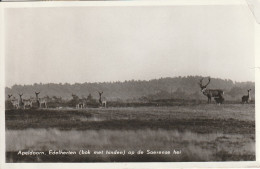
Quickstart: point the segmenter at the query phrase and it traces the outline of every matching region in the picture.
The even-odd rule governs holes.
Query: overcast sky
[[[6,85],[42,83],[62,83],[116,81],[121,81],[135,79],[145,80],[163,77],[170,77],[192,75],[210,76],[238,81],[254,81],[254,68],[254,20],[247,6],[185,6],[129,7],[98,7],[36,8],[6,9],[5,15]]]

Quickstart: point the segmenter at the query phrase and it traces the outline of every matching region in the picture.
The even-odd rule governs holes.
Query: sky
[[[254,20],[247,6],[235,5],[206,5],[202,6],[117,6],[49,8],[14,8],[5,10],[5,72],[6,86],[17,84],[50,83],[74,83],[134,80],[146,80],[164,77],[169,77],[193,75],[209,76],[237,81],[254,81],[254,47]]]

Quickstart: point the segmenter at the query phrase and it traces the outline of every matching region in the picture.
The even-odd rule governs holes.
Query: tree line
[[[206,99],[201,92],[198,83],[202,76],[187,76],[183,77],[179,76],[180,77],[172,77],[148,80],[132,80],[121,82],[117,81],[117,82],[88,83],[74,83],[76,84],[62,83],[57,84],[55,83],[46,83],[48,84],[37,83],[30,85],[14,85],[11,87],[6,87],[6,95],[11,93],[13,94],[20,93],[24,93],[24,98],[34,97],[34,91],[41,91],[41,97],[57,98],[68,101],[71,100],[77,100],[71,96],[75,95],[81,99],[83,99],[91,96],[93,102],[98,99],[98,91],[104,91],[103,97],[107,100],[112,101],[120,101],[124,102],[131,101],[142,101],[146,100],[167,99]],[[220,89],[224,90],[225,94],[224,96],[226,100],[241,100],[241,97],[246,94],[248,89],[252,89],[252,100],[255,96],[255,82],[235,82],[229,79],[211,78],[211,82],[208,87],[211,88]]]

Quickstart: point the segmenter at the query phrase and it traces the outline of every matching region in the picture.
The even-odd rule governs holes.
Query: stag
[[[209,76],[208,81],[206,85],[203,85],[203,78],[199,80],[201,81],[199,83],[201,90],[201,91],[206,97],[207,95],[208,101],[208,103],[211,103],[211,98],[214,98],[217,103],[222,104],[224,100],[223,96],[224,92],[223,90],[217,89],[208,89],[207,87],[209,84],[211,80]]]

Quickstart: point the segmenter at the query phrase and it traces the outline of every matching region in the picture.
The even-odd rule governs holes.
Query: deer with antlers
[[[202,84],[203,78],[199,80],[201,81],[199,83],[201,90],[201,91],[206,97],[207,95],[208,101],[208,103],[211,103],[211,98],[214,98],[217,103],[222,104],[224,100],[223,94],[224,96],[224,91],[219,89],[208,89],[207,87],[209,84],[211,80],[209,76],[208,81],[209,82],[205,85]]]
[[[242,99],[242,103],[249,103],[251,99],[251,97],[250,93],[251,89],[250,89],[246,91],[248,92],[248,94],[243,96]]]
[[[102,92],[98,92],[99,94],[99,102],[101,106],[101,107],[105,107],[106,109],[106,104],[108,103],[104,100],[102,100],[102,98],[103,90]]]

